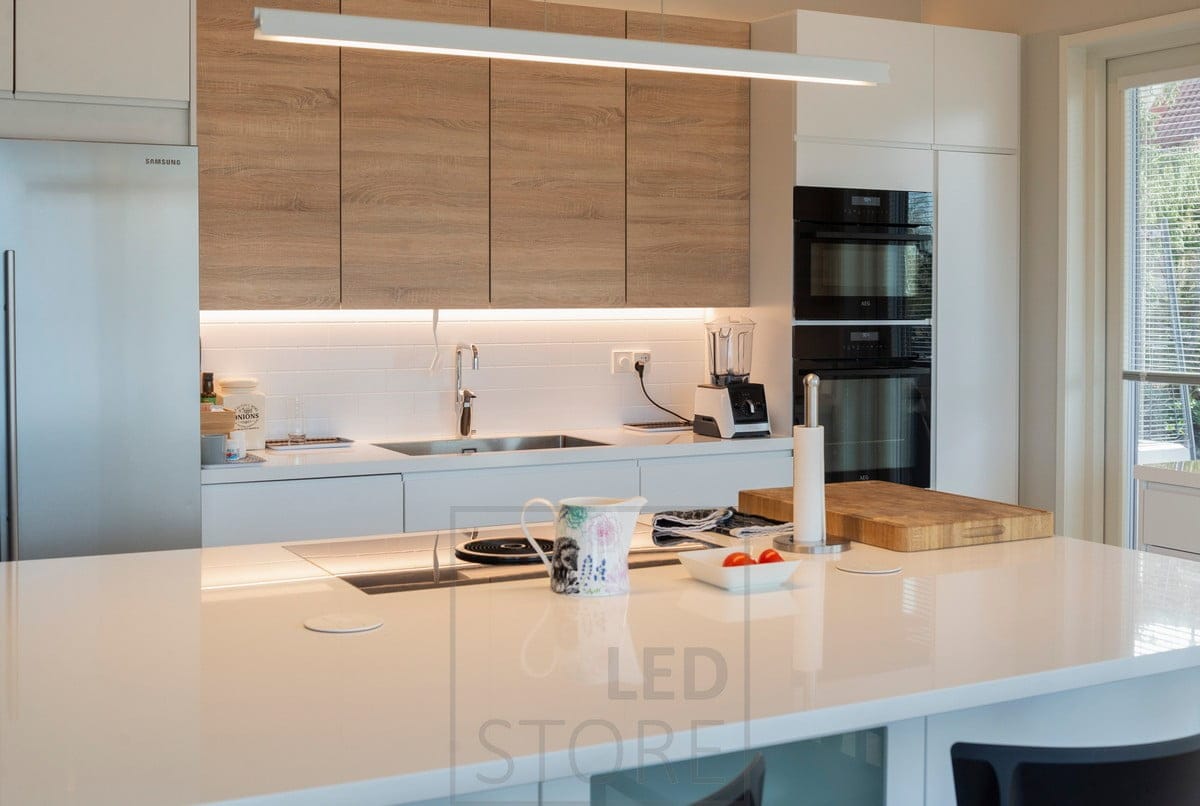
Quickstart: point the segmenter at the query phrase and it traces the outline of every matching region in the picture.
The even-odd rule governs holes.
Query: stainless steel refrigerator
[[[198,271],[197,156],[194,148],[114,144],[0,140],[0,243],[4,272],[3,516],[0,520],[0,560],[28,559],[200,546],[200,485],[198,419]]]

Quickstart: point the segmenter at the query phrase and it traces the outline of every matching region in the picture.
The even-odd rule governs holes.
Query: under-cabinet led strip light
[[[747,78],[863,86],[890,83],[890,65],[886,62],[821,57],[761,50],[740,49],[523,30],[263,8],[255,8],[255,38],[259,40],[416,53],[552,63]]]

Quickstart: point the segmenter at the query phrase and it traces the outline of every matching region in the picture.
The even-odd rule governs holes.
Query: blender
[[[737,438],[771,435],[763,385],[749,382],[755,323],[751,320],[724,317],[706,324],[707,334],[707,367],[712,383],[698,386],[695,397],[694,432],[701,435],[722,438]]]

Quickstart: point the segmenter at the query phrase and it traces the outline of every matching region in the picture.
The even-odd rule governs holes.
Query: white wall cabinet
[[[0,0],[0,97],[5,97],[13,92],[14,5],[12,0]]]
[[[790,451],[712,457],[645,460],[640,462],[641,495],[648,499],[646,510],[651,511],[737,505],[739,490],[792,486],[792,459]]]
[[[934,152],[927,149],[913,149],[840,143],[831,143],[800,141],[796,148],[796,185],[826,187],[868,188],[882,190],[913,191],[934,191]]]
[[[207,547],[399,533],[404,531],[404,489],[401,475],[368,476],[203,485],[202,490],[202,546]]]
[[[886,61],[891,67],[891,82],[873,87],[852,87],[803,83],[795,88],[794,135],[801,141],[830,141],[1007,151],[1018,149],[1020,130],[1020,37],[1012,34],[821,12],[796,11],[753,24],[752,46],[760,49],[798,52],[806,55]],[[835,165],[853,166],[852,162],[840,160]],[[867,183],[861,186],[876,188],[882,185]]]
[[[191,0],[16,0],[15,64],[17,93],[24,93],[135,99],[145,102],[187,104],[191,94]]]
[[[572,496],[630,497],[639,495],[639,475],[637,461],[599,462],[427,473],[410,473],[405,475],[405,530],[410,532],[519,523],[523,503],[533,497],[543,497],[553,501]],[[529,521],[547,521],[553,515],[544,505],[530,509]]]
[[[935,404],[934,416],[935,488],[948,492],[1013,503],[1017,500],[1019,307],[1019,158],[1015,155],[939,152],[937,159],[936,233]]]
[[[806,137],[913,143],[933,142],[934,30],[929,25],[831,13],[800,11],[788,16],[795,27],[796,52],[807,55],[887,61],[891,66],[891,83],[870,87],[852,87],[807,83],[797,85],[797,136]]]
[[[942,26],[934,26],[934,143],[945,146],[1005,150],[1017,150],[1020,138],[1020,39],[1018,35]]]

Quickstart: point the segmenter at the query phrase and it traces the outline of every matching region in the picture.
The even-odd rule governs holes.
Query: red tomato
[[[757,562],[761,564],[769,563],[784,562],[783,557],[774,548],[766,548],[759,556]]]
[[[755,560],[749,555],[744,552],[733,552],[724,559],[722,565],[725,567],[733,567],[751,565],[755,564]]]

